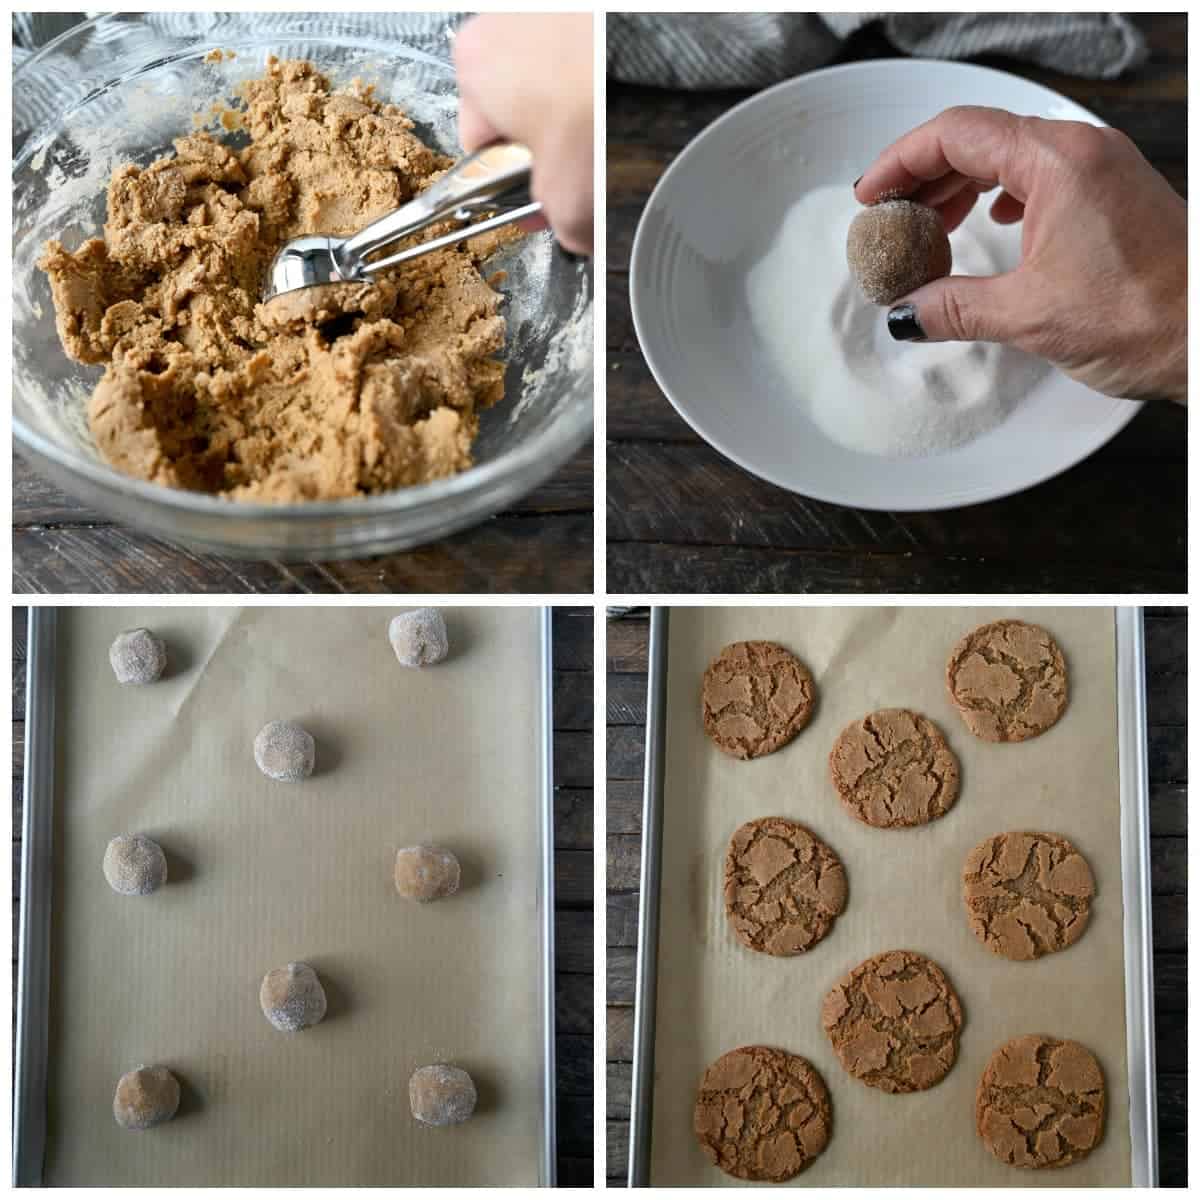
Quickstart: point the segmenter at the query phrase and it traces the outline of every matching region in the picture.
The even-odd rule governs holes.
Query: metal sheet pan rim
[[[1135,1186],[1158,1186],[1157,1113],[1153,994],[1153,952],[1149,860],[1148,760],[1147,756],[1143,611],[1140,607],[1114,608],[1117,667],[1118,736],[1121,808],[1122,885],[1124,902],[1127,1051],[1130,1079],[1131,1184]],[[651,611],[643,815],[642,871],[639,903],[633,1071],[628,1180],[630,1187],[649,1186],[656,994],[658,909],[661,891],[661,850],[668,610],[655,606]]]
[[[48,1004],[35,1004],[36,989],[49,987],[50,892],[53,861],[51,837],[53,802],[56,608],[30,607],[28,620],[27,731],[23,793],[23,832],[15,1068],[12,1185],[41,1187],[45,1152],[48,1054]],[[554,910],[555,888],[553,821],[553,698],[552,607],[543,605],[539,611],[539,641],[541,665],[539,772],[541,782],[539,802],[540,874],[538,881],[540,959],[542,967],[539,1020],[542,1027],[540,1187],[556,1186],[556,1102]]]

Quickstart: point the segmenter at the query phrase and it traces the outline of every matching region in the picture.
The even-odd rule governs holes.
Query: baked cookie
[[[694,1128],[702,1149],[710,1161],[728,1174],[746,1180],[784,1183],[808,1167],[828,1144],[833,1119],[829,1095],[821,1076],[805,1058],[758,1044],[725,1053],[708,1067],[701,1082],[694,1112]]]
[[[841,733],[828,757],[833,784],[847,810],[859,821],[878,828],[912,827],[943,816],[954,805],[959,789],[959,763],[936,725],[925,716],[905,709],[883,709],[850,724]]]
[[[822,1008],[822,1023],[844,1068],[863,1083],[894,1094],[925,1090],[940,1081],[955,1063],[963,1016],[960,1001],[945,974],[935,962],[913,951],[895,950],[870,958],[845,975],[826,996]]]
[[[815,702],[815,686],[810,672],[793,654],[773,642],[749,641],[727,645],[705,670],[702,688],[702,714],[705,731],[722,751],[737,758],[748,759],[771,753],[789,742],[810,720]]]
[[[1068,695],[1068,678],[1064,656],[1052,636],[1041,627],[1017,620],[1002,620],[981,626],[959,640],[949,659],[946,676],[949,693],[965,724],[977,737],[990,742],[1015,742],[1035,737],[1056,724],[1065,709]]]
[[[1011,1166],[1033,1168],[1066,1166],[1085,1157],[1102,1139],[1106,1099],[1103,1072],[1094,1056],[1077,1042],[1038,1035],[1027,1035],[1010,1040],[995,1051],[986,1066],[976,1094],[976,1129],[985,1146],[999,1159]]]
[[[781,818],[761,818],[744,823],[732,836],[725,860],[724,899],[728,919],[738,939],[751,949],[777,956],[791,956],[808,950],[826,935],[846,904],[847,884],[844,867],[835,852],[800,824]]]
[[[992,836],[970,851],[963,870],[964,898],[973,932],[991,950],[1004,957],[1024,962],[1063,949],[1077,941],[1087,927],[1095,886],[1090,867],[1078,850],[1066,839],[1050,833],[1010,832]]]

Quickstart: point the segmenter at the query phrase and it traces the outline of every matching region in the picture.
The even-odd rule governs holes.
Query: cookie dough
[[[1041,627],[1017,620],[1002,620],[981,626],[959,640],[950,657],[946,675],[949,694],[965,724],[977,737],[990,742],[1016,742],[1035,737],[1053,726],[1065,711],[1068,695],[1068,676],[1063,654],[1052,636]]]
[[[1087,927],[1095,886],[1089,864],[1067,839],[1050,833],[1008,832],[988,838],[969,853],[963,870],[964,897],[971,927],[976,936],[996,954],[1021,962],[1067,948],[1079,939]]]
[[[811,718],[815,701],[815,686],[809,670],[785,648],[768,641],[746,641],[727,645],[705,670],[702,687],[702,718],[705,731],[722,751],[741,760],[769,754],[790,742]]]
[[[254,755],[256,763],[263,774],[276,781],[289,782],[300,781],[311,776],[315,766],[315,742],[311,735],[297,723],[289,721],[273,721],[264,726],[255,738]]]
[[[389,625],[388,636],[399,663],[403,666],[421,668],[444,661],[449,653],[448,632],[444,618],[439,610],[434,608],[422,608],[399,614],[392,619]]]
[[[123,1075],[118,1082],[113,1101],[113,1115],[118,1124],[127,1130],[142,1131],[170,1120],[176,1115],[180,1103],[181,1093],[179,1082],[167,1068],[139,1066]]]
[[[395,887],[402,897],[423,902],[428,902],[454,894],[459,889],[461,873],[459,861],[452,851],[428,844],[401,848],[397,853],[394,870]]]
[[[956,802],[959,786],[959,764],[936,725],[923,715],[904,709],[879,710],[845,727],[830,753],[829,764],[833,784],[847,810],[859,821],[880,828],[912,827],[942,817]]]
[[[1102,1139],[1106,1099],[1103,1073],[1094,1055],[1078,1042],[1028,1034],[1009,1041],[994,1052],[983,1073],[976,1095],[976,1129],[985,1146],[999,1159],[1011,1166],[1033,1168],[1066,1166],[1085,1157]]]
[[[139,628],[120,633],[112,643],[109,653],[110,663],[119,684],[126,685],[141,685],[158,681],[166,666],[166,648],[164,640],[147,629]]]
[[[789,956],[805,952],[827,935],[847,901],[847,882],[844,867],[835,852],[800,824],[781,818],[762,818],[745,823],[733,835],[725,858],[724,897],[727,916],[737,938],[751,949],[777,956]]]
[[[327,1009],[326,995],[316,971],[307,963],[288,963],[286,967],[273,969],[263,979],[260,989],[260,1005],[265,1016],[276,1029],[285,1032],[296,1032],[317,1024],[325,1017]]]
[[[832,1111],[828,1092],[818,1071],[804,1058],[769,1047],[754,1044],[725,1053],[708,1067],[701,1082],[694,1112],[694,1129],[704,1155],[727,1174],[746,1181],[784,1182],[810,1166],[827,1145],[832,1127]]]
[[[115,836],[107,845],[102,864],[104,875],[112,889],[119,894],[141,896],[151,894],[167,882],[168,868],[164,853],[158,843],[141,834]]]
[[[952,251],[940,214],[933,208],[905,199],[889,199],[865,208],[852,220],[847,237],[847,263],[853,277],[866,298],[876,305],[888,305],[928,283],[951,273]]]
[[[71,359],[106,366],[88,406],[89,429],[104,460],[124,473],[169,487],[201,491],[249,502],[292,502],[361,496],[451,476],[469,467],[479,412],[504,397],[504,326],[499,296],[480,275],[479,262],[507,236],[492,234],[416,259],[368,284],[331,285],[312,296],[259,304],[266,268],[277,249],[290,238],[315,233],[350,234],[416,196],[452,162],[420,142],[404,113],[359,84],[338,92],[310,62],[271,60],[264,78],[243,84],[244,113],[232,114],[250,137],[244,148],[235,151],[203,131],[178,138],[171,153],[143,168],[130,164],[118,168],[109,183],[104,234],[72,251],[51,240],[39,264],[50,280],[61,343]],[[448,230],[444,222],[415,235],[424,240]]]
[[[916,952],[888,951],[865,961],[844,976],[827,995],[822,1005],[822,1023],[845,1070],[865,1084],[892,1093],[908,1093],[927,1089],[940,1081],[955,1063],[963,1017],[960,1001],[945,974],[935,962]]]
[[[441,1127],[462,1123],[473,1115],[477,1102],[476,1086],[468,1072],[458,1067],[446,1064],[434,1064],[418,1068],[411,1076],[409,1086],[410,1105],[413,1117],[424,1124]]]

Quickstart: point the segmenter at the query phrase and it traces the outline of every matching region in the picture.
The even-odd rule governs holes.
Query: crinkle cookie
[[[1008,832],[992,836],[970,851],[963,870],[963,894],[972,930],[994,953],[1022,962],[1064,949],[1080,939],[1087,926],[1095,887],[1089,864],[1068,840],[1052,833]]]
[[[989,1060],[978,1087],[976,1099],[976,1129],[982,1141],[997,1158],[1011,1166],[1029,1168],[1064,1167],[1085,1157],[1102,1139],[1106,1101],[1103,1073],[1093,1054],[1078,1042],[1039,1035],[1024,1035],[1001,1045]]]
[[[702,687],[702,719],[706,733],[723,752],[742,760],[769,754],[790,742],[809,721],[815,705],[815,686],[809,670],[787,649],[768,641],[745,641],[727,645],[705,670]]]
[[[756,1044],[725,1053],[708,1067],[701,1082],[694,1112],[694,1129],[705,1157],[729,1175],[751,1181],[784,1182],[809,1167],[827,1146],[832,1126],[832,1110],[828,1092],[818,1071],[803,1057]]]
[[[1052,727],[1064,713],[1068,697],[1068,675],[1063,653],[1052,636],[1041,627],[1018,620],[1001,620],[981,626],[962,638],[952,651],[945,675],[950,696],[965,724],[977,737],[990,742],[1016,742],[1035,737]]]

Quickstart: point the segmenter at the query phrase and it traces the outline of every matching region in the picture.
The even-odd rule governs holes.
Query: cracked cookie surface
[[[1007,832],[989,838],[970,851],[963,870],[964,899],[973,933],[994,952],[1011,960],[1026,961],[1064,949],[1078,940],[1087,927],[1095,884],[1089,864],[1071,843],[1058,835],[1029,832]]]
[[[738,940],[753,950],[777,956],[791,956],[808,950],[828,933],[847,902],[847,881],[843,864],[831,848],[798,823],[781,818],[761,818],[744,823],[732,836],[725,860],[724,899],[727,916]]]
[[[1052,636],[1041,627],[1017,620],[1002,620],[981,626],[959,640],[948,661],[946,677],[949,694],[965,724],[977,737],[990,742],[1017,742],[1037,736],[1057,723],[1068,703],[1068,678],[1064,655]]]
[[[1066,1166],[1085,1157],[1101,1141],[1106,1101],[1103,1073],[1095,1057],[1080,1043],[1038,1035],[1027,1035],[1008,1041],[994,1052],[983,1073],[976,1096],[976,1129],[987,1148],[999,1159],[1011,1166],[1033,1168]]]
[[[954,1065],[963,1018],[961,1004],[946,975],[935,962],[913,951],[895,950],[872,957],[850,971],[829,991],[822,1005],[822,1023],[845,1070],[865,1084],[894,1094],[925,1090],[939,1082]]]
[[[702,717],[705,731],[722,751],[741,760],[769,754],[787,744],[810,721],[815,701],[815,686],[810,671],[792,654],[781,645],[766,641],[744,641],[727,645],[705,670],[702,687]]]
[[[705,1156],[729,1175],[751,1181],[784,1182],[807,1168],[826,1147],[831,1132],[832,1112],[828,1090],[816,1069],[804,1058],[770,1047],[755,1045],[728,1051],[708,1067],[701,1082],[694,1112],[694,1129]]]
[[[959,763],[936,725],[923,715],[904,709],[884,709],[853,722],[841,732],[830,754],[829,763],[833,784],[847,810],[861,822],[879,828],[910,827],[926,823],[944,815],[957,799],[959,784]]]

